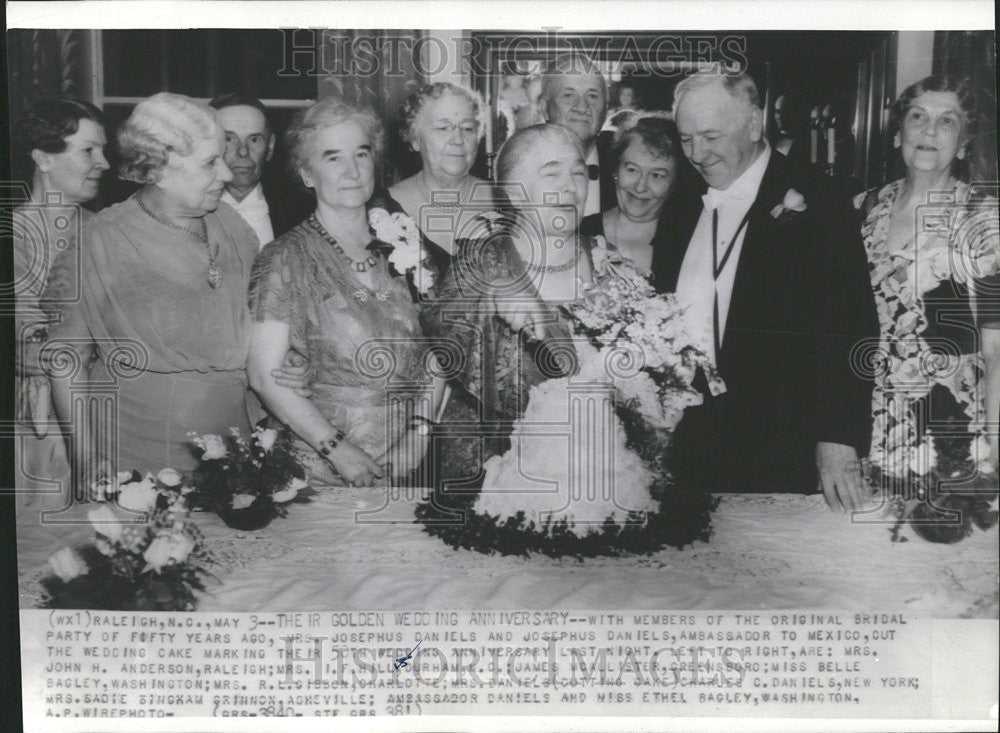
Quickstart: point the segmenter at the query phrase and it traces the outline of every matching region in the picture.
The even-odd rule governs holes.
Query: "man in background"
[[[269,121],[266,107],[255,97],[234,93],[228,93],[215,98],[208,104],[215,109],[220,123],[225,131],[227,144],[224,159],[234,176],[226,185],[222,200],[235,209],[255,232],[262,247],[297,224],[308,215],[308,208],[305,201],[293,201],[288,193],[293,187],[279,185],[280,181],[274,180],[265,194],[266,170],[274,157],[276,140]]]
[[[599,133],[603,125],[607,110],[607,90],[606,81],[597,68],[590,60],[579,54],[568,53],[556,57],[546,71],[543,79],[542,100],[550,122],[562,125],[572,130],[582,141],[588,170],[589,184],[584,216],[612,208],[616,205],[613,177],[614,173],[604,151],[597,145]]]

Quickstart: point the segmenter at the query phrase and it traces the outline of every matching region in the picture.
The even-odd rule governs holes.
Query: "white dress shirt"
[[[227,191],[223,192],[221,200],[233,207],[254,231],[257,235],[260,249],[274,239],[273,229],[269,215],[269,208],[263,193],[261,184],[259,182],[242,201],[238,201]]]
[[[601,211],[601,205],[600,176],[594,180],[588,180],[588,192],[587,199],[584,211],[584,217]],[[586,164],[597,166],[599,171],[599,158],[596,143],[591,149],[586,159]]]
[[[768,145],[748,169],[725,190],[709,188],[703,199],[704,207],[689,244],[679,273],[676,296],[686,307],[691,329],[702,336],[698,339],[707,347],[709,355],[716,364],[713,322],[713,314],[716,292],[718,296],[719,316],[719,340],[721,344],[725,331],[735,278],[747,227],[737,230],[755,200],[771,155]],[[732,252],[717,280],[714,275],[712,229],[712,212],[718,209],[718,225],[717,260],[721,265],[732,236],[737,235]]]

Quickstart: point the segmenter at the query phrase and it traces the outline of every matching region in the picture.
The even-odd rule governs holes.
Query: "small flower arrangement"
[[[384,208],[376,207],[369,210],[369,223],[377,238],[391,247],[387,259],[399,275],[411,274],[414,285],[420,294],[426,294],[434,284],[434,273],[421,242],[420,232],[414,220],[402,212],[391,214]]]
[[[150,475],[142,477],[136,472],[120,473],[116,481],[119,507],[146,514],[145,522],[119,513],[108,504],[101,504],[87,513],[96,533],[95,543],[78,548],[65,547],[48,560],[53,573],[40,581],[48,596],[43,605],[49,608],[95,609],[137,611],[190,611],[196,608],[195,590],[204,590],[201,577],[210,558],[202,545],[202,535],[191,521],[184,491],[178,484],[170,487]],[[180,474],[170,468],[160,472],[170,479]]]
[[[200,463],[193,472],[191,482],[195,490],[192,499],[192,505],[217,513],[227,525],[236,529],[249,530],[262,528],[274,519],[287,513],[287,505],[294,501],[307,501],[311,493],[302,467],[294,455],[291,437],[286,432],[257,426],[248,438],[234,427],[226,437],[215,434],[198,435],[191,432],[191,442],[202,451]]]

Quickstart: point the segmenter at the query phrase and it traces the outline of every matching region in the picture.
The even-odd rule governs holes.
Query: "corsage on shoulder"
[[[414,285],[421,294],[426,294],[434,284],[434,273],[428,262],[426,253],[422,245],[419,229],[413,219],[402,212],[391,214],[384,208],[378,207],[369,210],[369,224],[377,239],[389,245],[387,259],[398,274],[412,273]]]

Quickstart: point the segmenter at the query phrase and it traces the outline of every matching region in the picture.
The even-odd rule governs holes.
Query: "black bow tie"
[[[599,176],[599,170],[598,165],[594,164],[588,164],[587,167],[588,178],[593,181],[598,180]]]

